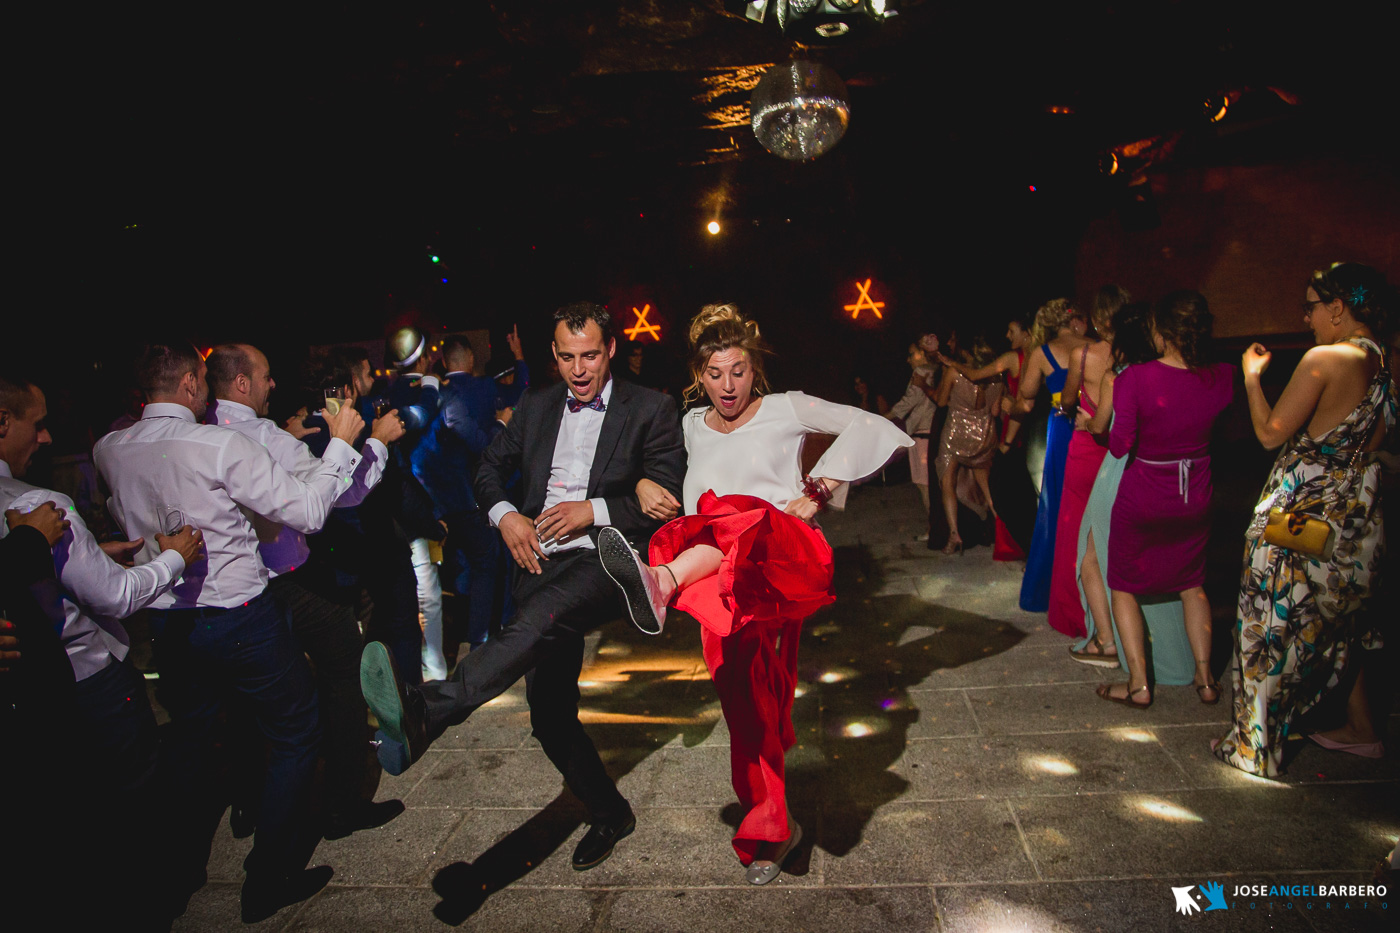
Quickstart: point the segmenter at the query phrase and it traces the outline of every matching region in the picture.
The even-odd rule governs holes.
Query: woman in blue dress
[[[1062,411],[1061,394],[1065,384],[1070,356],[1091,342],[1074,330],[1074,321],[1078,315],[1069,299],[1059,298],[1048,302],[1037,313],[1031,336],[1036,348],[1028,352],[1018,389],[1021,413],[1028,413],[1043,384],[1050,395],[1052,410],[1048,420],[1045,457],[1036,520],[1019,600],[1020,609],[1043,613],[1048,609],[1055,545],[1055,534],[1068,447],[1074,428],[1073,416]]]

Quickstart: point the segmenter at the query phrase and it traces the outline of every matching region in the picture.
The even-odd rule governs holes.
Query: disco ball
[[[807,161],[819,157],[836,145],[845,133],[850,117],[849,101],[844,83],[832,69],[814,62],[793,61],[772,67],[757,84],[750,99],[753,131],[765,149],[782,158],[795,161]]]

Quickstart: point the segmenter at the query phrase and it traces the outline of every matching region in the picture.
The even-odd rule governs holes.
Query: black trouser
[[[359,665],[363,644],[352,605],[323,596],[312,580],[302,579],[307,567],[274,577],[267,589],[282,610],[290,616],[292,630],[298,644],[312,662],[317,692],[322,733],[321,751],[325,762],[325,809],[332,813],[343,812],[362,799],[368,769],[369,734],[366,705],[359,686]]]
[[[269,749],[253,852],[245,863],[250,873],[285,874],[303,869],[315,845],[306,811],[319,740],[316,694],[306,661],[292,634],[287,618],[266,592],[246,604],[232,609],[151,610],[152,629],[161,679],[159,698],[172,717],[168,736],[162,741],[159,779],[168,805],[174,838],[169,849],[172,876],[200,872],[207,860],[210,832],[223,806],[217,795],[213,755],[215,722],[233,693],[251,708]]]
[[[451,678],[417,687],[425,703],[428,736],[433,739],[526,676],[533,732],[576,796],[586,805],[594,822],[618,822],[631,811],[606,771],[596,749],[578,719],[578,679],[582,664],[585,634],[621,613],[620,596],[601,566],[596,549],[577,549],[557,554],[541,562],[542,574],[520,573],[514,595],[517,610],[498,638],[493,638],[461,660]]]
[[[373,608],[366,633],[367,640],[382,642],[388,646],[405,681],[412,684],[422,683],[422,633],[418,619],[418,590],[408,540],[394,524],[392,532],[374,541],[367,554],[367,564],[361,578],[373,604]]]

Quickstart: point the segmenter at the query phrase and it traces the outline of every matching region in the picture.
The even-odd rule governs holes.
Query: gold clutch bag
[[[1296,511],[1287,511],[1276,507],[1269,510],[1263,538],[1266,543],[1325,561],[1331,560],[1335,539],[1335,529],[1325,520]]]

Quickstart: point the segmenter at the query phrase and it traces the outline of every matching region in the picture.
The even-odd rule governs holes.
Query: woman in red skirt
[[[643,561],[614,529],[604,528],[597,539],[601,561],[624,594],[633,620],[645,633],[660,634],[668,604],[692,614],[702,626],[702,649],[730,731],[733,786],[746,812],[732,843],[751,884],[765,884],[775,878],[801,839],[801,829],[789,816],[784,783],[784,754],[794,743],[791,709],[797,678],[797,652],[802,620],[834,600],[832,551],[814,520],[827,501],[842,505],[847,483],[877,472],[899,447],[913,447],[913,440],[880,416],[794,392],[771,395],[762,369],[766,350],[756,324],[742,317],[733,305],[709,305],[690,324],[692,383],[685,395],[688,403],[706,396],[711,405],[690,410],[682,421],[689,463],[683,489],[685,514],[662,527],[650,541],[649,561]],[[637,490],[645,509],[655,517],[673,517],[681,506],[657,485],[643,479]],[[837,437],[807,477],[801,474],[802,439],[813,432]]]

